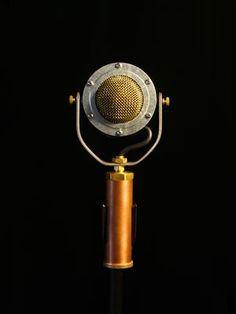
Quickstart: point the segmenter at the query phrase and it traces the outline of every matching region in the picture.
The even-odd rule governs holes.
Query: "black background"
[[[133,64],[144,70],[152,79],[158,91],[171,98],[171,108],[164,109],[163,136],[158,148],[141,164],[135,168],[134,197],[138,205],[138,235],[133,254],[135,267],[125,272],[124,313],[235,313],[235,273],[236,269],[234,212],[232,111],[233,99],[233,43],[235,35],[233,29],[233,4],[228,1],[160,1],[29,1],[1,2],[1,24],[3,44],[1,63],[3,81],[1,85],[2,91],[1,117],[3,202],[2,213],[4,272],[7,278],[3,296],[5,306],[3,313],[108,313],[108,271],[102,267],[102,249],[100,207],[104,200],[104,174],[107,169],[93,160],[81,146],[76,136],[75,123],[75,107],[68,104],[68,95],[83,91],[86,81],[93,72],[107,63],[121,61]],[[123,142],[107,139],[83,119],[83,132],[86,139],[102,157],[110,159]],[[150,124],[155,130],[155,119]]]

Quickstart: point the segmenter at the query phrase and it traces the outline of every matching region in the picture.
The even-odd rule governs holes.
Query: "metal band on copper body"
[[[107,209],[106,226],[104,267],[119,269],[129,268],[133,266],[132,255],[132,217],[133,195],[133,172],[124,172],[123,178],[117,177],[117,172],[108,172],[106,182],[106,205]]]

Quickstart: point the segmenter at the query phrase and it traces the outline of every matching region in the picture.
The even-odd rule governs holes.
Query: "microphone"
[[[102,159],[93,152],[83,139],[80,128],[80,93],[77,93],[76,98],[70,95],[69,100],[71,104],[76,102],[76,125],[78,138],[81,144],[93,158],[101,164],[105,166],[114,167],[113,171],[106,172],[106,200],[103,206],[104,258],[103,265],[108,268],[117,269],[123,269],[133,267],[132,252],[132,248],[135,240],[136,228],[136,215],[137,206],[133,202],[133,183],[134,173],[130,171],[125,171],[125,167],[137,165],[149,155],[159,143],[162,132],[162,106],[170,104],[169,97],[162,98],[162,93],[158,92],[158,98],[155,87],[149,76],[143,70],[129,63],[117,62],[108,64],[100,68],[91,75],[84,88],[82,98],[83,109],[87,117],[94,127],[103,133],[110,136],[119,137],[129,136],[145,128],[148,133],[146,140],[126,147],[109,162]],[[147,125],[153,116],[158,102],[159,107],[158,120],[158,132],[156,140],[151,147],[142,157],[135,161],[129,161],[124,155],[132,149],[144,146],[149,143],[152,137],[151,129]]]
[[[94,72],[87,82],[83,92],[83,99],[82,99],[84,110],[91,123],[99,130],[109,135],[116,136],[126,136],[137,132],[147,124],[153,115],[156,105],[157,100],[155,88],[153,83],[149,76],[144,71],[133,65],[125,63],[113,63],[104,66]]]

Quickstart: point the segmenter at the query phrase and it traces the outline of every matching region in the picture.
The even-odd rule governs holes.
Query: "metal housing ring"
[[[85,113],[89,120],[97,129],[106,134],[113,136],[123,136],[130,135],[137,132],[144,127],[149,122],[153,115],[156,107],[157,100],[156,91],[153,83],[149,76],[142,70],[136,66],[127,63],[117,62],[108,64],[100,68],[91,75],[83,91],[82,102]],[[131,78],[138,84],[142,91],[143,95],[143,105],[141,110],[137,116],[130,121],[122,123],[112,123],[105,119],[99,112],[97,108],[95,99],[96,93],[100,85],[111,76],[115,76],[117,75],[123,75]]]

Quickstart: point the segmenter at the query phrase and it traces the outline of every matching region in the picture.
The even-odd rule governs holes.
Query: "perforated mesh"
[[[134,119],[140,112],[142,108],[144,100],[143,94],[141,89],[139,85],[131,78],[127,76],[123,75],[116,75],[110,77],[103,82],[99,87],[96,93],[96,106],[100,114],[107,120],[112,123],[121,123],[128,122]]]

